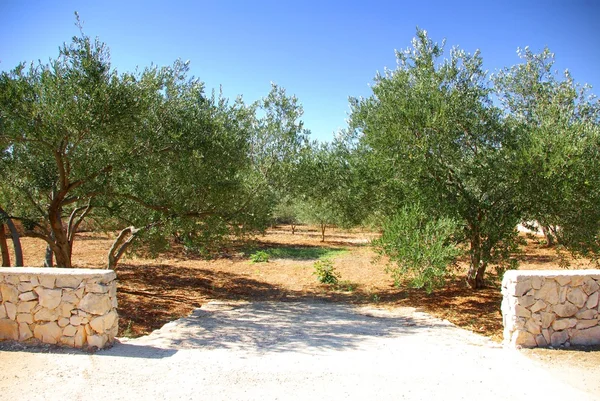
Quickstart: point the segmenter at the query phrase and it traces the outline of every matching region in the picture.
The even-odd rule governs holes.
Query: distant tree
[[[386,177],[380,184],[381,190],[390,191],[388,196],[401,196],[400,205],[418,202],[432,219],[450,218],[459,222],[461,229],[452,237],[458,242],[466,241],[469,247],[470,263],[467,281],[472,288],[484,287],[484,275],[490,263],[509,262],[510,251],[514,249],[517,236],[515,228],[521,216],[521,210],[514,197],[517,181],[514,171],[519,151],[519,131],[504,123],[500,111],[492,104],[493,90],[489,85],[479,52],[471,55],[456,47],[451,50],[449,58],[441,59],[444,53],[444,46],[433,42],[424,30],[418,30],[410,49],[396,53],[398,68],[376,76],[372,94],[369,98],[351,99],[351,126],[355,131],[355,136],[370,156],[376,170]]]

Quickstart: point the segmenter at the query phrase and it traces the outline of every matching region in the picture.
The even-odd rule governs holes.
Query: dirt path
[[[91,354],[20,349],[16,346],[0,345],[0,395],[7,400],[61,399],[78,400],[110,399],[115,400],[208,400],[345,399],[469,400],[474,399],[496,400],[567,399],[590,400],[600,396],[582,392],[556,379],[517,351],[505,350],[487,339],[410,308],[386,309],[358,308],[342,304],[306,302],[258,302],[252,303],[212,302],[195,311],[191,316],[168,324],[150,335],[136,339],[124,339],[111,349]]]

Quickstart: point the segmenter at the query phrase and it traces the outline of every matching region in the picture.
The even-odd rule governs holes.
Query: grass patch
[[[262,255],[267,255],[267,260],[274,259],[310,260],[317,260],[333,258],[349,251],[346,249],[335,249],[323,247],[297,246],[281,246],[283,247],[264,248],[257,252],[256,249],[245,253],[253,256],[260,252]]]

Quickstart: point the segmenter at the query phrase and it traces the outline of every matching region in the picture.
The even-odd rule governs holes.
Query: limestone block
[[[111,297],[111,304],[112,308],[118,308],[118,301],[117,296],[113,296],[115,297]]]
[[[542,334],[540,334],[535,337],[537,345],[537,346],[542,347],[547,347],[548,345],[548,343],[545,338]]]
[[[531,319],[536,324],[540,326],[541,326],[542,322],[542,319],[541,314],[537,313],[533,313],[535,314],[532,314]]]
[[[583,276],[573,276],[571,280],[571,287],[577,287],[582,285],[588,278],[589,277]]]
[[[38,301],[41,306],[50,309],[54,309],[61,303],[62,289],[46,289],[42,287],[36,287],[35,291],[38,295],[39,299]]]
[[[7,318],[6,310],[3,304],[0,304],[0,319],[4,319]]]
[[[540,289],[536,291],[535,296],[538,299],[544,300],[545,302],[550,304],[554,304],[558,303],[558,286],[556,282],[552,280],[547,280]]]
[[[117,296],[117,287],[116,283],[111,283],[113,282],[109,283],[109,295],[112,299],[113,297],[116,298]]]
[[[537,277],[533,277],[531,281],[531,285],[533,289],[538,290],[541,288],[545,281],[543,277],[535,276]]]
[[[572,318],[570,319],[559,319],[553,322],[552,327],[555,331],[558,331],[574,327],[577,325],[577,319]]]
[[[565,276],[556,276],[554,279],[560,286],[564,286],[570,283],[571,283],[571,277]]]
[[[67,325],[63,330],[63,335],[66,336],[72,337],[76,335],[77,331],[77,327],[71,325]]]
[[[109,330],[108,330],[106,334],[108,335],[109,341],[112,341],[117,336],[118,332],[118,319],[116,320],[112,328]]]
[[[33,309],[37,304],[37,302],[35,301],[32,301],[28,302],[20,302],[17,306],[17,312],[20,313],[31,313]]]
[[[91,320],[89,324],[97,333],[104,333],[112,328],[117,318],[117,314],[114,310],[105,315],[97,317]]]
[[[15,320],[17,312],[17,308],[15,304],[9,302],[5,302],[4,304],[6,312],[7,317],[11,320]]]
[[[36,276],[32,276],[31,278],[30,276],[30,282],[34,288],[38,286],[39,284],[39,280]]]
[[[34,321],[33,316],[29,313],[19,313],[18,315],[17,313],[16,321],[19,323],[25,323],[32,324]]]
[[[3,302],[6,302],[17,303],[19,299],[19,297],[18,299],[19,293],[18,289],[14,286],[9,284],[3,283],[1,284],[0,285],[0,293],[2,294],[2,298]]]
[[[19,326],[19,341],[25,341],[33,337],[33,334],[28,324],[26,323],[20,323]]]
[[[550,344],[551,340],[551,335],[553,332],[553,331],[551,332],[551,329],[550,329],[544,328],[546,329],[542,329],[542,334],[544,338],[545,339],[547,344]]]
[[[19,292],[23,293],[26,292],[32,291],[34,287],[32,283],[28,281],[26,282],[20,282],[18,286],[17,287]]]
[[[88,283],[85,288],[85,292],[96,293],[108,293],[110,288],[106,285],[95,283]]]
[[[526,308],[520,305],[516,305],[515,310],[515,315],[521,317],[527,317],[525,318],[531,317],[531,312]]]
[[[567,300],[567,294],[569,290],[569,287],[560,287],[559,292],[559,296],[558,303],[561,304],[565,303]]]
[[[92,335],[88,336],[87,341],[89,347],[96,347],[99,349],[103,348],[107,342],[107,336],[105,335]]]
[[[515,284],[514,289],[514,293],[513,291],[514,296],[519,297],[523,296],[524,294],[532,288],[531,279],[519,281]]]
[[[75,347],[75,338],[73,337],[66,336],[62,336],[59,341],[62,344],[71,347]]]
[[[81,348],[87,341],[87,334],[84,327],[83,326],[79,326],[75,335],[74,338],[75,347]]]
[[[519,298],[519,302],[518,303],[522,306],[526,308],[528,308],[532,305],[535,304],[536,300],[534,297],[535,296],[523,296]]]
[[[596,291],[588,297],[588,299],[586,303],[586,307],[590,309],[591,309],[597,306],[599,301],[600,296],[600,292]]]
[[[525,327],[525,329],[530,333],[534,335],[542,334],[541,333],[541,328],[540,324],[536,323],[534,319],[530,319],[526,322]]]
[[[593,319],[598,316],[598,312],[594,309],[589,309],[587,310],[578,312],[575,316],[577,317],[575,318],[586,320]]]
[[[587,301],[588,297],[586,293],[580,288],[575,288],[568,291],[567,295],[567,299],[573,304],[579,308],[583,307]]]
[[[0,340],[18,340],[19,333],[18,332],[18,325],[16,321],[7,319],[0,319]]]
[[[60,316],[67,318],[71,318],[72,313],[76,308],[75,304],[64,302],[58,307]]]
[[[45,343],[54,344],[58,344],[59,340],[62,335],[62,330],[56,322],[48,322],[50,323],[36,325],[34,329],[34,337],[41,341]]]
[[[80,299],[73,290],[65,289],[67,290],[63,290],[62,298],[62,302],[70,303],[75,304],[79,303]]]
[[[575,330],[571,336],[571,343],[574,345],[593,345],[600,344],[600,326],[596,326],[594,327],[582,330]]]
[[[20,282],[19,277],[18,277],[15,275],[5,275],[4,277],[4,281],[16,287],[20,284]]]
[[[551,342],[550,340],[551,345],[555,347],[563,345],[569,339],[569,335],[567,331],[563,330],[564,331],[557,331],[553,333],[552,332],[551,338]]]
[[[546,308],[547,304],[543,301],[541,300],[537,300],[530,308],[531,312],[535,313]]]
[[[582,320],[577,323],[576,328],[576,329],[580,330],[589,328],[598,325],[598,319],[592,319],[590,320]]]
[[[75,315],[70,317],[70,324],[74,326],[79,326],[84,323],[84,318],[80,316]]]
[[[556,317],[557,316],[553,313],[547,312],[541,312],[542,323],[541,324],[542,328],[546,329],[547,328],[553,323]]]
[[[81,283],[83,279],[81,276],[61,275],[56,278],[56,281],[55,286],[59,288],[77,288]]]
[[[75,294],[80,301],[83,296],[84,292],[84,288],[83,287],[74,291]],[[83,285],[83,282],[82,283]]]
[[[19,300],[22,301],[26,301],[24,302],[31,301],[37,299],[37,295],[34,292],[30,291],[28,292],[26,292],[19,294]]]
[[[584,292],[588,295],[590,295],[600,289],[600,285],[594,280],[591,278],[587,278],[583,283],[581,287]]]
[[[54,309],[43,308],[34,314],[34,317],[35,321],[47,321],[54,322],[58,320],[59,316],[59,315],[58,311]]]
[[[94,334],[93,330],[89,324],[87,324],[84,326],[86,334],[89,336],[93,334]]]
[[[534,336],[530,332],[518,330],[512,333],[511,343],[513,346],[530,347],[536,347],[537,343]]]
[[[58,319],[58,323],[59,327],[63,328],[69,325],[70,321],[69,319],[65,317],[62,317]]]
[[[90,313],[96,315],[102,315],[108,312],[112,307],[108,296],[101,294],[87,293],[80,302],[79,307],[82,310]]]
[[[564,304],[554,305],[553,309],[556,314],[560,317],[570,317],[575,315],[579,310],[579,308],[569,302],[565,302]]]
[[[43,275],[39,276],[39,282],[42,287],[44,287],[48,289],[53,289],[57,286],[55,286],[56,278],[55,276],[47,275]]]

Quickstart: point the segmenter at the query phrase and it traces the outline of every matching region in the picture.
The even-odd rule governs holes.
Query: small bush
[[[338,281],[341,276],[335,269],[331,260],[324,259],[315,262],[314,265],[315,272],[314,273],[320,283],[326,284],[337,285]]]
[[[429,293],[445,284],[445,278],[448,273],[448,267],[461,253],[460,249],[453,243],[452,238],[457,229],[457,222],[448,218],[430,218],[419,205],[404,207],[397,215],[385,224],[383,235],[373,242],[377,251],[382,255],[387,256],[393,264],[388,265],[387,272],[391,274],[397,287],[404,279],[408,279],[413,288],[424,288]]]
[[[258,251],[249,256],[252,263],[261,263],[268,262],[269,260],[269,254],[265,251]]]

